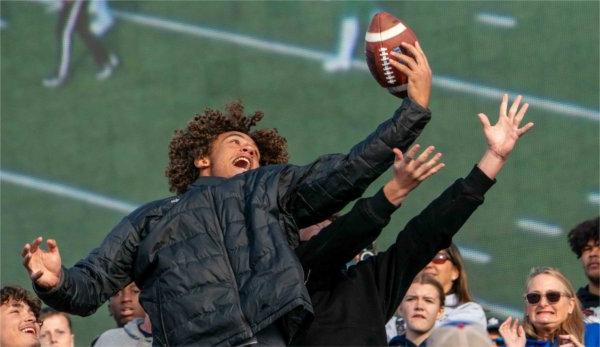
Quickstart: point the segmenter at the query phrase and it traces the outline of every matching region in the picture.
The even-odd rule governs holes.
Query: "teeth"
[[[244,157],[239,157],[234,160],[234,165],[238,164],[240,161],[245,163],[248,167],[250,164],[250,160],[248,158]]]

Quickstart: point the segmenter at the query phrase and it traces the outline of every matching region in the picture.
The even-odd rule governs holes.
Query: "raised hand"
[[[43,240],[42,237],[37,237],[31,244],[27,243],[24,247],[22,252],[23,264],[27,271],[32,281],[42,288],[49,289],[56,287],[60,281],[61,269],[61,260],[58,247],[56,241],[50,239],[46,241],[47,245],[48,251],[44,251],[39,247]]]
[[[488,118],[485,114],[481,113],[478,116],[483,127],[484,134],[486,139],[489,150],[505,161],[513,149],[519,137],[520,137],[533,127],[534,123],[530,122],[519,129],[519,125],[528,109],[529,104],[525,103],[519,108],[522,96],[517,96],[507,113],[508,95],[504,93],[500,106],[499,118],[496,124],[492,126]]]
[[[403,42],[401,45],[411,53],[414,57],[392,51],[389,53],[399,61],[390,58],[390,64],[395,68],[399,70],[408,77],[408,96],[414,101],[423,107],[428,108],[430,99],[432,78],[432,73],[427,58],[418,41],[415,46]]]
[[[403,155],[399,149],[395,148],[392,150],[395,154],[395,161],[393,166],[394,176],[383,188],[384,193],[389,202],[397,206],[405,199],[407,195],[423,181],[439,171],[446,165],[442,163],[438,163],[442,156],[439,152],[431,156],[435,150],[435,146],[429,146],[417,157],[420,146],[415,144]]]
[[[522,97],[518,96],[514,101],[507,113],[508,95],[504,94],[500,105],[500,109],[498,121],[495,125],[491,125],[488,118],[485,114],[481,113],[478,116],[481,123],[488,147],[478,164],[478,166],[489,178],[494,179],[501,170],[519,138],[533,127],[533,123],[529,122],[523,127],[519,128],[520,123],[524,117],[529,105],[526,103],[519,108]]]
[[[567,335],[559,335],[560,342],[559,347],[586,347],[574,336],[569,334]]]
[[[515,320],[513,325],[512,317],[509,316],[499,327],[499,332],[504,340],[506,347],[524,347],[526,344],[526,336],[523,327],[519,324],[518,319]]]

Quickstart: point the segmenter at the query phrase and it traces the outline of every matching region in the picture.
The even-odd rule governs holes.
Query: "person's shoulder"
[[[474,310],[480,311],[479,310],[483,311],[483,307],[478,303],[471,301],[460,304],[460,305],[457,306],[457,309]]]
[[[93,343],[93,347],[105,347],[119,345],[127,335],[123,328],[114,328],[106,331],[99,336],[97,338]]]
[[[171,196],[164,198],[160,199],[149,202],[137,208],[126,217],[128,218],[133,225],[138,221],[144,220],[148,217],[155,215],[161,215],[165,209],[168,209],[176,204],[179,200],[179,196]]]

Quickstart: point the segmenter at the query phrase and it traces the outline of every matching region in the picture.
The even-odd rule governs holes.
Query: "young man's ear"
[[[199,157],[201,158],[197,158],[194,162],[195,167],[196,167],[201,170],[210,167],[210,160],[207,158],[209,157]]]

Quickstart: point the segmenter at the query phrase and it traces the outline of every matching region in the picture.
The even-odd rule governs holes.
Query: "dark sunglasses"
[[[546,297],[548,303],[554,304],[560,301],[560,300],[562,296],[571,297],[567,294],[556,291],[549,291],[544,294],[536,293],[529,293],[525,295],[525,298],[528,303],[532,305],[537,304],[541,301],[542,296]]]
[[[448,254],[444,253],[439,253],[432,259],[431,263],[432,262],[435,264],[443,264],[447,261],[452,259],[450,257]]]

